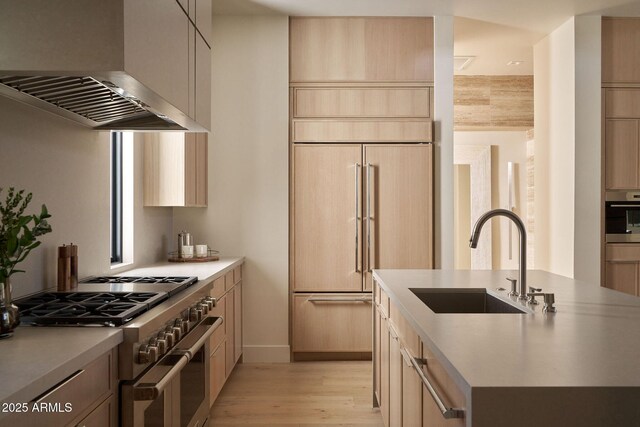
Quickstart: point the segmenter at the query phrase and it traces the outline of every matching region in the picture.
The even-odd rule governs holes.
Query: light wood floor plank
[[[301,362],[289,364],[238,364],[211,410],[210,427],[280,427],[383,427],[379,409],[372,409],[372,369],[370,361],[350,361],[348,362]]]

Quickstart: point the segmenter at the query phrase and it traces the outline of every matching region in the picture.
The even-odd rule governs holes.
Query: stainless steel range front
[[[208,414],[209,392],[209,337],[223,323],[223,318],[209,316],[217,301],[209,295],[212,285],[200,285],[195,277],[161,278],[116,276],[105,278],[93,278],[80,284],[74,292],[45,292],[17,301],[23,323],[41,326],[121,326],[124,338],[118,349],[120,388],[120,426],[199,426],[204,424]]]

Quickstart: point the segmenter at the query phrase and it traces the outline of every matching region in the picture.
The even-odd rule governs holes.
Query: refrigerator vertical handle
[[[372,271],[371,255],[371,182],[371,172],[374,166],[369,163],[366,164],[367,172],[367,194],[366,194],[367,212],[367,271],[370,272]]]
[[[361,270],[361,266],[359,262],[358,253],[359,248],[360,232],[359,228],[360,220],[359,208],[360,192],[359,178],[360,174],[360,164],[356,162],[354,166],[355,172],[355,272],[360,274]]]

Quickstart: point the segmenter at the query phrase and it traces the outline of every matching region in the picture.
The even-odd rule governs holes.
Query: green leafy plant
[[[37,239],[53,230],[47,220],[51,216],[48,212],[46,206],[42,205],[40,215],[23,215],[32,198],[32,193],[25,194],[25,189],[16,192],[14,188],[9,188],[5,201],[0,203],[0,284],[14,274],[25,271],[16,269],[17,264],[25,260],[31,251],[42,243]],[[0,195],[4,189],[0,188]]]

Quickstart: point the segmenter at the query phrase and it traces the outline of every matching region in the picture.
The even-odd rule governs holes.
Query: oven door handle
[[[178,357],[177,361],[165,375],[156,383],[141,383],[133,387],[133,397],[135,401],[152,401],[158,398],[163,391],[188,363],[189,360],[186,354]]]
[[[193,359],[198,351],[207,341],[216,329],[222,325],[223,321],[222,317],[207,317],[197,326],[191,332],[185,339],[190,344],[195,338],[195,342],[187,349],[181,348],[177,348],[177,353],[187,355],[189,360]]]

